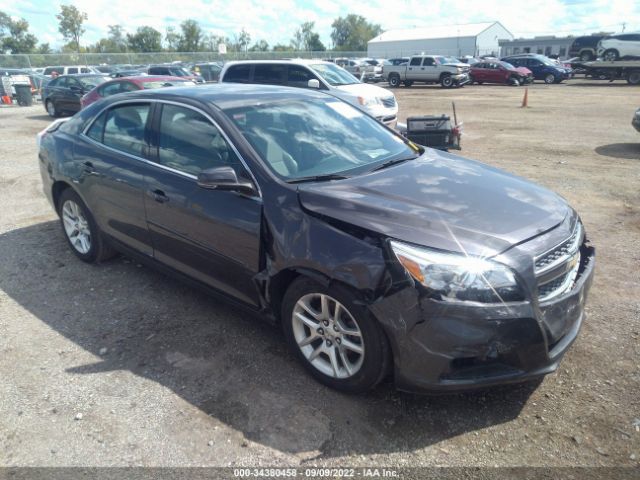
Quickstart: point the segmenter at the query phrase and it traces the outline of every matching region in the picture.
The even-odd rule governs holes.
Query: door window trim
[[[156,104],[166,104],[173,105],[193,110],[202,115],[218,130],[237,156],[244,167],[250,176],[255,187],[259,198],[262,198],[262,191],[253,173],[245,160],[227,134],[213,118],[206,112],[196,107],[179,102],[162,99],[129,99],[115,102],[103,107],[83,129],[80,134],[81,137],[94,144],[128,157],[162,169],[185,177],[197,181],[197,176],[163,165],[157,162],[122,151],[99,142],[88,136],[87,132],[100,116],[110,109],[120,105],[148,103],[150,110],[150,116],[152,112],[152,106]],[[145,124],[145,138],[149,127]]]

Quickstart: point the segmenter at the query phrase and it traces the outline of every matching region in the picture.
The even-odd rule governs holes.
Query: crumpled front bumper
[[[382,323],[392,344],[394,354],[396,386],[401,390],[419,392],[458,391],[535,379],[556,370],[562,358],[577,336],[585,317],[584,306],[593,278],[596,250],[587,246],[578,278],[571,291],[549,302],[538,305],[528,301],[499,305],[451,303],[419,296],[416,288],[406,288],[371,306],[371,310]]]

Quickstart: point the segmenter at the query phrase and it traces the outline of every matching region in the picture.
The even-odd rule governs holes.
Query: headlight
[[[371,97],[367,98],[363,97],[358,97],[358,101],[361,105],[366,107],[367,106],[379,105],[381,103],[379,99],[376,97]]]
[[[416,247],[395,241],[391,241],[390,245],[397,259],[410,275],[438,298],[447,301],[471,301],[487,303],[497,303],[513,301],[520,301],[524,299],[523,293],[516,280],[513,272],[509,267],[491,260],[451,253],[445,253],[429,249]]]

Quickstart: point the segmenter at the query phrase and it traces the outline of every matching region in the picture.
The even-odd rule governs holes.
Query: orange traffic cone
[[[525,88],[524,96],[523,99],[522,103],[521,108],[525,108],[528,107],[528,88]]]
[[[12,104],[12,101],[10,96],[2,96],[2,103],[7,104]]]

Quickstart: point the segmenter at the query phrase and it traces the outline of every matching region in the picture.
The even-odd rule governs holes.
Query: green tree
[[[234,49],[238,51],[242,51],[246,52],[251,41],[251,35],[242,27],[242,31],[235,35]]]
[[[42,54],[49,54],[53,53],[49,43],[41,43],[37,48],[35,52],[35,53]]]
[[[167,26],[165,34],[165,42],[167,50],[172,51],[176,51],[179,45],[181,38],[180,34],[176,32],[175,27],[171,26]]]
[[[85,30],[83,26],[84,22],[88,19],[87,13],[79,11],[74,5],[61,5],[61,10],[56,16],[59,22],[59,32],[63,35],[64,39],[74,43],[76,47],[76,51],[80,52],[80,39]]]
[[[327,49],[320,40],[318,33],[314,32],[315,22],[303,22],[295,33],[291,43],[295,50],[314,51],[323,51]]]
[[[27,53],[33,52],[37,43],[37,38],[32,34],[28,32],[29,28],[28,22],[24,19],[13,20],[11,17],[3,12],[0,12],[0,53],[7,52],[14,54]]]
[[[179,51],[186,52],[196,52],[200,50],[204,35],[202,30],[197,21],[189,19],[181,23],[180,27],[181,29],[181,37],[178,45]]]
[[[272,51],[277,52],[282,52],[293,51],[293,47],[290,45],[281,44],[277,44],[272,47]]]
[[[265,52],[269,51],[269,44],[265,40],[261,40],[257,42],[254,45],[248,49],[248,51],[255,52]]]
[[[208,51],[217,52],[219,44],[231,45],[231,41],[227,37],[210,33],[206,39],[203,43],[204,48]]]
[[[162,42],[162,33],[149,26],[142,26],[137,28],[136,32],[133,34],[126,34],[128,49],[134,52],[158,52],[162,50],[161,40]]]
[[[349,51],[363,51],[367,50],[367,42],[382,32],[381,25],[369,23],[363,16],[350,14],[345,17],[340,17],[334,20],[332,24],[332,29],[331,38],[334,44],[336,50]]]

